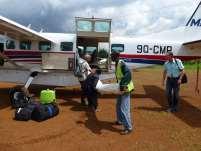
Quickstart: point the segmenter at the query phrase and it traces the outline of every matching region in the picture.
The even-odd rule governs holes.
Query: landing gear
[[[28,88],[33,80],[38,74],[38,72],[36,71],[35,71],[31,72],[31,73],[23,88],[22,87],[22,91],[27,95],[25,96],[30,96],[30,94],[28,90]]]
[[[28,89],[31,84],[31,83],[36,76],[38,75],[38,72],[37,71],[33,71],[33,73],[32,71],[28,78],[25,84],[23,85],[25,86],[15,88],[11,88],[9,91],[9,95],[11,100],[12,100],[12,98],[16,91],[17,92],[23,92],[24,95],[30,98],[33,96],[30,94]]]
[[[4,60],[4,54],[3,56],[4,48],[4,43],[0,43],[0,66],[3,66],[5,61]]]
[[[3,58],[0,57],[0,66],[3,66],[5,62]]]

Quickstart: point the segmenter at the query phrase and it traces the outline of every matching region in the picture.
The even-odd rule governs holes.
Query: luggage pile
[[[58,115],[59,111],[59,109],[56,103],[56,97],[55,92],[56,91],[47,89],[48,90],[42,90],[40,94],[40,102],[37,102],[35,101],[31,98],[26,96],[23,92],[19,91],[14,91],[13,89],[10,93],[11,106],[16,109],[14,119],[17,120],[23,121],[27,121],[31,119],[39,122],[42,121],[46,120],[55,116]]]

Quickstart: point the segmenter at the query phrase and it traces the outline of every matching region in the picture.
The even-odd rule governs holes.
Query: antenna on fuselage
[[[27,27],[27,28],[31,29],[31,25],[30,23]]]
[[[41,30],[38,32],[42,33],[44,31],[42,27]]]

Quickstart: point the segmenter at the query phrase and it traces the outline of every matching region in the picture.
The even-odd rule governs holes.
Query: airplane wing
[[[49,41],[53,43],[55,42],[51,40],[45,36],[29,28],[19,24],[18,23],[11,20],[2,16],[0,16],[0,35],[4,35],[14,39],[30,40],[45,41]],[[24,68],[26,68],[22,66],[24,65],[20,65],[16,62],[12,60],[4,54],[2,53],[0,53],[0,57],[3,58],[8,62],[15,66],[15,67]]]
[[[201,40],[193,40],[195,41],[191,41],[183,43],[184,46],[191,46],[189,47],[197,46],[201,46]]]
[[[200,59],[201,57],[201,40],[193,40],[195,41],[191,41],[185,42],[182,44],[185,50],[185,46],[186,47],[188,51],[186,51],[187,55],[189,55],[193,57],[195,59]]]
[[[182,44],[183,48],[187,50],[185,53],[185,55],[187,55],[189,59],[192,59],[188,56],[190,56],[194,59],[200,59],[201,57],[201,40],[194,40],[186,42],[185,42]]]
[[[35,39],[39,40],[52,41],[48,39],[46,39],[48,38],[41,35],[37,32],[29,28],[19,24],[2,16],[0,16],[0,34],[4,35],[8,35],[7,36],[15,39],[20,37],[22,39],[28,39],[35,40]]]

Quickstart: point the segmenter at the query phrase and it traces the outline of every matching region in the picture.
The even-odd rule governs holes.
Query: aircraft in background
[[[29,28],[19,24],[4,17],[0,16],[0,65],[0,81],[19,83],[23,84],[26,82],[34,84],[44,85],[65,86],[78,84],[77,78],[72,74],[76,66],[76,58],[77,54],[81,55],[85,53],[91,54],[93,64],[97,64],[107,73],[102,75],[101,79],[111,78],[112,74],[110,72],[112,64],[109,55],[112,51],[116,50],[121,52],[121,58],[132,68],[156,64],[163,64],[165,60],[165,55],[168,51],[172,51],[176,57],[182,60],[192,60],[201,58],[201,41],[200,37],[201,33],[201,17],[199,12],[201,11],[201,1],[187,23],[185,27],[178,28],[171,31],[166,31],[136,38],[126,37],[113,37],[111,34],[111,19],[91,18],[75,17],[76,27],[76,33],[72,34],[64,33],[51,33],[37,32]]]

